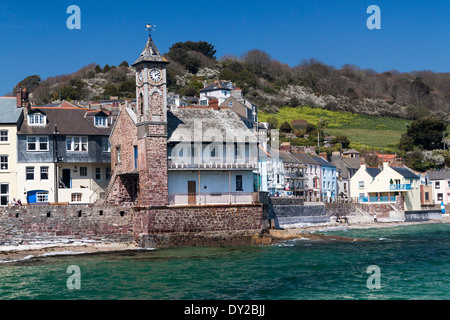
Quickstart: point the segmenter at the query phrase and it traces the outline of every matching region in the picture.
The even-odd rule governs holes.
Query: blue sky
[[[10,92],[17,83],[27,76],[36,74],[44,78],[73,72],[91,63],[117,65],[125,60],[131,63],[137,59],[146,42],[145,24],[150,21],[157,26],[152,36],[161,52],[165,53],[173,43],[181,41],[208,41],[216,46],[218,59],[225,54],[239,55],[251,49],[262,49],[279,61],[295,66],[303,59],[316,58],[327,64],[340,68],[343,64],[353,64],[365,69],[369,68],[380,72],[395,69],[401,71],[430,70],[438,72],[450,72],[450,2],[438,0],[433,1],[327,0],[288,0],[270,1],[266,0],[190,1],[133,1],[76,0],[66,1],[14,1],[6,0],[0,2],[0,34],[2,42],[0,53],[1,72],[0,81],[0,95]],[[69,30],[65,24],[70,15],[65,12],[70,5],[78,5],[81,10],[81,30]],[[378,5],[381,10],[381,30],[369,30],[365,24],[370,15],[365,12],[370,5]]]

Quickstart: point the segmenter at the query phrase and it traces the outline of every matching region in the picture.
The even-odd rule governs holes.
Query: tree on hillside
[[[284,133],[288,133],[292,132],[292,127],[290,123],[286,121],[282,123],[280,127],[280,131]]]
[[[350,141],[347,136],[337,136],[330,142],[333,144],[341,144],[343,149],[345,149],[349,148],[350,145]]]
[[[412,151],[416,147],[424,150],[428,150],[441,149],[443,146],[443,140],[447,135],[446,131],[447,125],[444,121],[430,117],[427,117],[416,120],[407,127],[407,132],[404,134],[402,136],[398,146],[400,150],[408,151]]]

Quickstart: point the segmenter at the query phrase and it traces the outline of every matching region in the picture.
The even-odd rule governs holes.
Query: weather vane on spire
[[[152,25],[151,23],[147,24],[146,25],[146,30],[149,31],[149,35],[151,36],[151,32],[156,28],[156,25]]]

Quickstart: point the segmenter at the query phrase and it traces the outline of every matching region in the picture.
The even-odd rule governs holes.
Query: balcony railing
[[[210,205],[235,204],[251,204],[257,202],[257,198],[254,197],[254,193],[242,192],[235,192],[233,193],[194,193],[190,194],[186,193],[173,193],[169,194],[169,205]]]
[[[360,203],[381,203],[392,202],[396,202],[397,198],[396,196],[390,196],[392,197],[385,196],[381,196],[383,197],[360,197],[359,200]]]
[[[396,191],[403,190],[411,190],[411,184],[391,184],[390,186],[390,190]]]

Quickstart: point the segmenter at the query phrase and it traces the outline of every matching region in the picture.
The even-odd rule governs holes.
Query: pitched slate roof
[[[200,142],[209,142],[218,141],[217,138],[221,138],[223,142],[243,142],[242,139],[255,144],[257,140],[254,134],[250,131],[237,114],[230,110],[223,110],[217,111],[212,109],[200,108],[181,108],[174,110],[168,112],[168,142],[179,142],[183,141]]]
[[[0,124],[14,124],[18,122],[22,114],[23,110],[22,108],[17,108],[17,101],[15,97],[0,97]]]
[[[429,179],[432,180],[450,180],[450,171],[429,171],[428,174]]]
[[[199,91],[202,92],[212,91],[219,90],[226,90],[230,91],[235,89],[235,87],[233,83],[229,81],[215,80],[217,81],[215,81],[207,86],[201,90]]]
[[[420,179],[420,177],[409,169],[405,167],[400,167],[390,166],[390,168],[402,175],[404,178],[413,179]]]
[[[46,126],[29,126],[26,118],[20,126],[18,133],[20,135],[50,135],[54,133],[55,129],[55,125],[57,125],[59,135],[92,135],[109,136],[112,128],[111,119],[109,119],[109,127],[96,127],[94,123],[94,117],[89,115],[105,114],[98,110],[86,110],[85,108],[69,107],[37,107],[31,109],[28,113],[37,113],[39,112],[45,114],[47,118],[47,122]]]
[[[333,155],[332,158],[332,164],[336,166],[336,168],[340,170],[341,172],[341,177],[345,179],[350,178],[349,173],[349,169],[359,170],[361,163],[360,159],[356,158],[344,158],[338,155]]]
[[[279,156],[283,163],[299,163],[299,162],[290,152],[284,151],[279,151]]]
[[[132,66],[134,67],[140,64],[140,63],[149,62],[158,62],[169,63],[168,60],[163,57],[160,53],[152,39],[150,35],[147,42],[147,43],[139,58],[137,60]]]
[[[317,161],[321,166],[329,167],[333,167],[335,168],[336,166],[326,160],[321,157],[319,157],[313,156],[313,159]]]
[[[376,167],[367,167],[366,170],[366,172],[374,178],[382,171],[380,168]]]
[[[295,152],[293,155],[298,161],[304,164],[308,164],[319,165],[319,162],[318,162],[310,155],[306,153]]]

